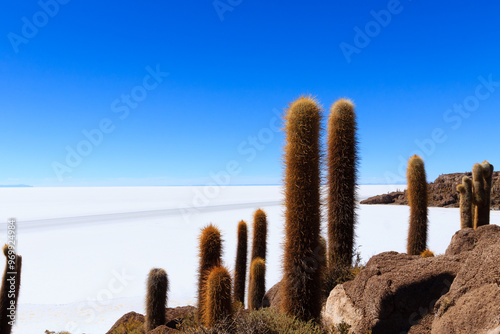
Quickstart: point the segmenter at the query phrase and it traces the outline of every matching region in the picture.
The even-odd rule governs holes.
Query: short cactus
[[[247,256],[247,245],[248,241],[247,232],[247,226],[246,222],[242,220],[238,223],[237,240],[237,248],[235,269],[234,280],[234,301],[241,303],[242,306],[244,306],[245,289],[246,276]]]
[[[424,258],[435,257],[434,252],[430,251],[432,250],[427,249],[423,251],[420,255],[420,256]]]
[[[145,321],[145,327],[146,331],[152,330],[159,326],[166,324],[166,316],[165,311],[167,303],[168,281],[167,273],[163,269],[155,268],[150,271],[147,282],[146,314]]]
[[[230,275],[226,268],[218,266],[213,268],[207,278],[205,294],[205,311],[203,312],[204,320],[204,324],[207,326],[212,327],[224,320],[232,316],[231,281]]]
[[[340,99],[333,104],[328,122],[328,152],[327,156],[328,168],[328,214],[329,264],[331,269],[351,267],[354,249],[354,238],[356,217],[355,213],[356,203],[355,197],[358,159],[357,154],[357,142],[356,133],[357,125],[353,102],[346,99]]]
[[[259,209],[254,213],[253,233],[252,254],[251,259],[252,261],[257,258],[261,258],[264,260],[266,259],[267,237],[267,218],[266,214],[263,210]]]
[[[407,248],[407,253],[410,255],[420,255],[427,247],[427,231],[428,227],[427,214],[428,213],[427,206],[427,183],[424,162],[419,156],[415,155],[409,159],[407,171],[407,187],[408,201],[410,208],[410,219]]]
[[[473,228],[473,217],[472,194],[472,180],[467,176],[462,177],[462,184],[457,185],[457,190],[460,194],[460,207],[461,225],[461,229],[468,228]]]
[[[282,298],[281,307],[281,312],[305,321],[318,318],[321,310],[321,285],[320,272],[315,257],[315,252],[318,248],[320,227],[320,146],[319,141],[321,117],[321,111],[314,99],[307,97],[302,97],[291,104],[285,116],[286,143],[284,160],[285,164],[285,231],[284,254],[284,275],[280,289]]]
[[[12,324],[16,317],[17,303],[19,295],[21,279],[22,259],[21,255],[16,255],[6,244],[3,248],[3,252],[6,257],[6,264],[0,291],[0,333],[5,334],[10,334],[12,329]]]
[[[222,247],[221,233],[218,228],[210,224],[207,227],[203,228],[200,238],[199,255],[200,260],[198,272],[198,320],[203,323],[205,318],[204,315],[205,308],[204,301],[206,282],[206,280],[211,270],[215,267],[221,265]]]
[[[265,270],[266,268],[264,259],[257,258],[252,261],[250,271],[249,287],[248,296],[248,310],[256,310],[262,308],[262,301],[264,296],[266,292],[265,287]]]

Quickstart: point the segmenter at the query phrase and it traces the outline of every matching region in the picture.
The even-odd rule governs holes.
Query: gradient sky
[[[425,160],[429,181],[444,173],[469,171],[474,163],[487,159],[494,165],[500,164],[500,19],[500,3],[490,0],[443,2],[409,1],[253,1],[245,0],[189,1],[122,1],[118,4],[99,1],[28,0],[5,2],[0,16],[0,184],[28,184],[37,186],[166,185],[206,184],[214,173],[232,171],[231,184],[277,184],[281,182],[283,168],[281,163],[283,140],[279,118],[287,104],[303,94],[315,95],[326,111],[337,98],[348,97],[356,103],[359,126],[360,183],[394,183],[404,181],[405,161],[418,149]],[[93,135],[92,142],[86,138],[84,131]]]

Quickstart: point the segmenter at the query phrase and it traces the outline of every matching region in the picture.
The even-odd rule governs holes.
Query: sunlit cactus
[[[328,236],[329,264],[332,270],[336,268],[346,268],[352,265],[354,246],[354,233],[356,218],[355,211],[356,203],[355,199],[358,158],[357,153],[357,144],[356,131],[357,127],[356,116],[353,103],[346,99],[341,99],[332,104],[328,125],[328,151],[327,155],[328,171]]]
[[[426,174],[423,160],[419,156],[415,155],[409,159],[407,170],[407,187],[408,201],[410,208],[410,219],[407,248],[407,253],[411,255],[420,255],[427,247],[427,237],[428,223],[427,218],[428,210],[427,206],[428,202]]]
[[[251,262],[250,273],[249,285],[248,298],[248,310],[256,310],[262,308],[262,301],[264,296],[266,292],[265,287],[265,272],[266,266],[264,260],[260,258],[256,258]]]
[[[224,320],[232,316],[231,279],[230,275],[226,268],[219,266],[213,268],[207,278],[206,284],[207,284],[205,292],[205,310],[203,313],[204,319],[203,323],[207,326],[212,327]]]
[[[467,176],[462,177],[462,184],[457,185],[457,190],[460,194],[460,207],[461,225],[461,229],[468,228],[473,228],[473,218],[472,180]]]
[[[210,224],[202,230],[200,238],[199,255],[200,260],[198,272],[198,319],[202,324],[205,318],[204,316],[205,306],[204,301],[206,280],[211,270],[215,267],[221,265],[222,247],[221,233],[218,228]]]
[[[285,232],[284,255],[284,276],[280,287],[282,296],[281,309],[284,313],[306,321],[319,318],[321,307],[321,283],[319,266],[315,260],[319,242],[320,222],[320,145],[319,141],[320,133],[321,111],[315,100],[309,97],[302,97],[292,103],[286,113],[285,120],[286,141],[284,158],[285,168]]]

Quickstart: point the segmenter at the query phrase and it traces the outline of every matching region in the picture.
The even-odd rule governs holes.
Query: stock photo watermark
[[[10,218],[7,222],[7,246],[8,248],[6,254],[7,260],[6,277],[6,281],[8,285],[7,297],[8,303],[8,311],[7,318],[9,319],[8,324],[12,326],[15,324],[17,312],[17,302],[19,283],[18,261],[17,250],[17,222],[15,218]]]
[[[29,41],[36,37],[41,29],[47,25],[53,17],[54,18],[59,12],[61,7],[61,5],[67,5],[71,0],[41,0],[37,2],[40,10],[36,11],[30,18],[23,16],[21,19],[22,25],[19,33],[8,32],[7,37],[16,55],[20,51],[19,47],[23,44],[25,45],[29,43]]]
[[[348,63],[351,63],[353,54],[360,54],[362,50],[369,46],[372,40],[378,36],[382,31],[385,28],[390,24],[394,16],[398,15],[403,11],[404,7],[399,0],[389,0],[386,6],[386,9],[382,9],[378,11],[372,10],[371,9],[370,14],[373,19],[369,21],[361,28],[357,25],[353,29],[355,33],[352,43],[342,42],[338,45]]]
[[[79,307],[78,314],[82,319],[68,323],[67,324],[65,330],[74,333],[80,330],[81,325],[84,323],[89,324],[95,322],[97,319],[97,314],[101,312],[104,307],[110,304],[111,300],[123,291],[131,282],[135,280],[135,277],[128,274],[125,269],[121,269],[121,271],[115,270],[111,272],[112,277],[109,280],[105,288],[100,290],[92,297],[88,297],[83,307]]]
[[[212,4],[220,20],[220,21],[224,21],[226,12],[231,12],[244,1],[242,0],[214,0]]]
[[[479,82],[474,89],[474,93],[466,97],[459,103],[455,103],[452,107],[447,109],[442,115],[442,120],[448,125],[451,130],[456,131],[460,128],[465,120],[479,110],[481,103],[491,97],[500,85],[500,81],[494,81],[492,73],[485,77],[480,75],[477,79]],[[411,152],[408,156],[418,155],[423,158],[432,156],[436,151],[439,144],[445,143],[448,139],[447,130],[440,127],[435,127],[430,133],[430,135],[422,139],[415,139],[414,143],[417,149]],[[407,157],[399,155],[398,159],[399,163],[397,173],[387,171],[384,176],[387,184],[392,184],[406,180]]]
[[[96,127],[92,129],[83,129],[81,132],[83,138],[73,146],[69,145],[65,146],[66,155],[63,162],[57,161],[53,161],[51,166],[59,181],[63,182],[65,177],[73,172],[75,168],[81,165],[86,157],[90,155],[94,149],[102,144],[106,136],[115,131],[118,123],[110,118],[104,117],[98,122]],[[127,93],[122,94],[119,98],[113,100],[110,107],[112,112],[122,121],[128,118],[132,110],[137,108],[141,102],[145,100],[150,92],[156,89],[170,73],[160,71],[160,65],[156,65],[156,69],[148,66],[145,69],[147,73],[143,78],[141,84],[135,86]]]
[[[237,145],[236,149],[240,159],[228,161],[223,169],[216,172],[210,172],[209,176],[212,181],[204,186],[200,189],[198,187],[194,188],[192,200],[188,208],[179,208],[186,223],[189,223],[191,215],[198,213],[200,208],[206,207],[216,198],[220,195],[221,191],[231,184],[233,178],[241,173],[244,168],[244,164],[253,162],[258,156],[260,152],[264,151],[275,138],[277,133],[281,131],[280,124],[281,115],[277,109],[273,109],[274,116],[270,119],[267,125],[254,134],[249,136]]]

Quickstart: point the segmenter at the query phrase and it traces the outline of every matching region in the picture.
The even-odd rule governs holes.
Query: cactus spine
[[[346,99],[341,99],[332,104],[328,125],[328,152],[327,156],[328,166],[328,222],[329,252],[329,262],[332,269],[339,267],[350,267],[352,263],[354,244],[354,231],[356,218],[355,211],[355,197],[358,159],[356,133],[357,125],[353,102]]]
[[[206,280],[211,270],[215,267],[221,265],[222,245],[221,234],[218,228],[217,228],[211,224],[204,228],[203,227],[200,239],[199,254],[200,260],[198,274],[198,320],[202,323],[204,322],[205,302],[204,298],[205,296]]]
[[[20,286],[21,280],[22,258],[20,255],[16,255],[6,244],[3,248],[3,252],[6,257],[6,264],[0,291],[0,333],[5,334],[11,334],[12,322],[15,317],[11,319],[10,307],[11,309],[13,304],[16,311],[17,309],[17,302],[19,295]],[[14,293],[10,293],[13,289]]]
[[[457,189],[460,193],[460,207],[461,225],[461,229],[468,228],[473,228],[473,218],[472,195],[472,180],[467,176],[462,177],[462,184],[457,185]]]
[[[248,310],[256,310],[262,308],[262,301],[264,296],[266,292],[265,287],[265,260],[258,257],[251,262],[249,285],[248,300]]]
[[[168,281],[167,273],[163,269],[155,268],[150,271],[147,282],[146,314],[145,323],[146,331],[152,330],[161,325],[165,325],[166,321],[166,316],[165,311],[167,303]]]
[[[217,266],[212,269],[207,279],[207,286],[205,292],[205,298],[204,325],[211,327],[224,320],[232,315],[231,284],[231,278],[227,269],[221,266]]]
[[[420,255],[427,247],[427,186],[425,168],[423,160],[419,156],[415,155],[409,159],[407,170],[407,187],[408,201],[410,208],[410,222],[407,247],[407,253],[411,255]]]
[[[282,300],[281,309],[284,313],[305,321],[318,318],[321,310],[321,282],[317,262],[313,264],[319,240],[320,222],[320,175],[319,171],[320,157],[319,137],[320,131],[321,111],[314,99],[307,97],[301,97],[290,105],[285,116],[286,143],[284,160],[285,164],[285,202],[286,206],[285,217],[284,272],[281,288]]]
[[[256,211],[254,215],[253,232],[252,254],[251,259],[252,261],[257,258],[261,258],[264,260],[266,259],[267,237],[267,220],[266,213],[260,209]]]
[[[241,303],[244,307],[245,287],[246,277],[247,255],[247,245],[248,241],[247,232],[247,225],[245,221],[240,221],[238,225],[238,229],[237,236],[238,239],[237,244],[237,249],[235,269],[234,280],[234,301]]]

